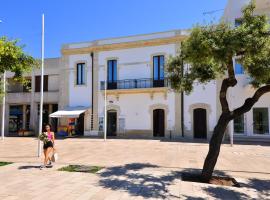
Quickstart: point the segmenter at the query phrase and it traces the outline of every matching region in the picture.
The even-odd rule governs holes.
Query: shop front
[[[56,135],[60,137],[83,136],[85,131],[85,114],[89,108],[85,107],[68,107],[62,110],[59,110],[49,115],[51,119],[52,118],[56,118],[60,119],[58,124],[57,129]]]

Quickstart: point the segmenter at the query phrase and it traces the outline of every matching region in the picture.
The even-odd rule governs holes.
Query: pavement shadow
[[[172,194],[168,191],[167,186],[171,184],[175,179],[181,179],[181,172],[170,172],[164,175],[164,173],[156,174],[152,173],[151,169],[158,168],[158,166],[150,164],[140,163],[130,163],[132,164],[127,164],[123,166],[110,167],[100,173],[101,178],[99,182],[99,185],[105,188],[109,188],[112,190],[122,190],[127,191],[130,195],[135,196],[140,196],[146,198],[163,198],[161,199],[168,198],[177,198],[179,197]]]
[[[40,165],[36,166],[38,165],[28,165],[24,166],[19,166],[18,169],[21,170],[34,169],[39,169],[40,167]]]

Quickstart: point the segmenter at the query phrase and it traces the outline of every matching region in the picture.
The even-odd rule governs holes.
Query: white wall
[[[69,106],[73,107],[78,106],[82,106],[89,107],[93,104],[91,102],[92,100],[91,96],[92,94],[92,77],[91,72],[92,74],[91,61],[91,56],[87,54],[83,54],[81,55],[73,55],[69,56]],[[76,85],[76,65],[77,63],[81,63],[84,62],[86,67],[86,85]]]
[[[171,55],[175,55],[176,49],[176,44],[170,44],[166,45],[157,46],[126,49],[109,51],[104,52],[100,52],[98,60],[99,64],[99,82],[104,80],[105,67],[107,67],[107,60],[113,58],[117,58],[118,62],[118,80],[129,79],[133,79],[152,78],[152,55],[163,55],[167,56]],[[125,128],[128,130],[150,130],[152,125],[151,122],[151,112],[149,112],[150,106],[157,104],[163,104],[168,106],[169,113],[168,111],[167,121],[171,120],[171,125],[174,126],[175,124],[175,94],[171,92],[167,94],[167,98],[164,98],[164,93],[154,93],[153,99],[151,99],[150,93],[128,94],[119,94],[119,101],[114,95],[108,96],[108,106],[110,101],[114,102],[110,104],[120,106],[120,118],[125,118]],[[104,116],[104,96],[100,92],[99,97],[99,116]]]
[[[146,47],[126,49],[109,51],[104,52],[100,52],[98,60],[99,60],[100,72],[100,80],[103,81],[104,79],[104,67],[107,66],[107,60],[111,58],[118,58],[118,74],[119,72],[118,80],[129,79],[152,78],[152,64],[151,66],[152,59],[151,55],[156,54],[175,55],[175,44],[170,44],[168,45],[156,46],[150,47]]]
[[[244,75],[236,75],[238,81],[238,85],[233,88],[229,88],[229,101],[231,106],[231,110],[239,107],[244,104],[245,100],[250,97],[252,97],[255,91],[255,90],[252,86],[248,84],[250,80],[248,76]],[[250,111],[244,114],[245,118],[245,124],[246,134],[248,135],[252,135],[253,133],[253,108],[260,107],[268,108],[268,111],[270,111],[270,93],[263,95]],[[270,123],[270,115],[269,117],[269,125]]]
[[[198,104],[206,104],[210,106],[210,110],[207,110],[209,113],[208,125],[209,129],[208,131],[213,131],[217,121],[216,117],[217,113],[217,96],[216,98],[217,90],[216,82],[212,81],[211,82],[205,85],[199,84],[194,83],[194,89],[192,93],[184,96],[184,121],[185,129],[189,131],[193,131],[192,126],[193,126],[192,121],[193,121],[191,113],[193,110],[191,109],[193,105]]]

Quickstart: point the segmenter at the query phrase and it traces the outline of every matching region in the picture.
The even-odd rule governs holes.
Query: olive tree
[[[212,80],[221,80],[222,82],[219,94],[219,99],[222,110],[221,114],[214,129],[209,145],[209,150],[203,166],[201,177],[203,182],[209,182],[212,176],[220,151],[221,144],[228,124],[232,120],[251,110],[254,104],[259,100],[261,96],[270,91],[270,42],[268,21],[266,15],[254,15],[255,6],[255,2],[253,1],[242,10],[243,16],[241,19],[241,25],[237,27],[233,27],[230,25],[222,22],[216,25],[197,26],[192,29],[189,36],[181,45],[179,53],[176,57],[170,58],[167,64],[167,69],[168,77],[171,82],[172,88],[178,91],[184,91],[188,93],[192,92],[194,81],[198,82],[202,84],[206,84]],[[234,69],[233,58],[237,57],[237,60],[244,68],[245,73],[251,78],[251,83],[254,88],[254,95],[246,99],[243,105],[235,109],[231,109],[227,100],[227,93],[229,88],[237,86],[237,81]],[[182,66],[190,66],[187,68]]]

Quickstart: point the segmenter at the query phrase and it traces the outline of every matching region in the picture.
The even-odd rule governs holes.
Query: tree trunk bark
[[[230,120],[228,116],[224,113],[222,113],[219,119],[217,124],[214,129],[213,135],[210,141],[209,146],[209,150],[206,158],[204,164],[201,176],[202,181],[207,183],[209,182],[211,178],[217,161],[220,151],[220,149],[224,134],[227,126]]]

